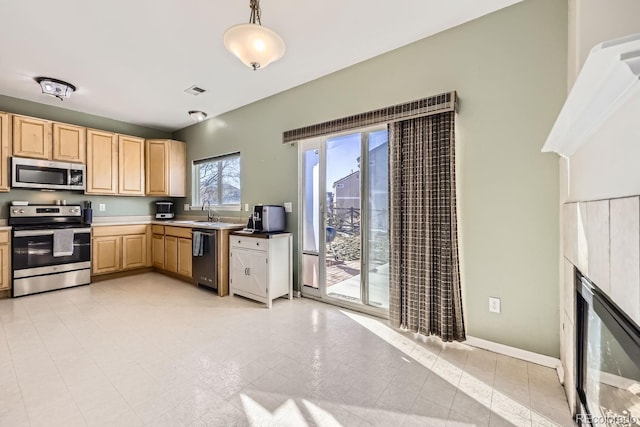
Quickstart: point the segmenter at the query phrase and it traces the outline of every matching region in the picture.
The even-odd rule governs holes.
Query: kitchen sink
[[[167,223],[170,224],[180,224],[191,225],[195,227],[199,226],[214,227],[226,228],[228,227],[241,226],[241,224],[229,223],[213,221],[199,220],[174,220]]]

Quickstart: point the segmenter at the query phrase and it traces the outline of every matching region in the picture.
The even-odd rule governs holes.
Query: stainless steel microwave
[[[83,164],[16,157],[12,157],[11,164],[12,187],[17,188],[26,188],[60,190],[72,190],[85,191],[85,176],[86,168]]]

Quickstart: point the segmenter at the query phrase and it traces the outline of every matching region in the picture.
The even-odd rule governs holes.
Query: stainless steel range
[[[82,208],[78,205],[29,205],[27,206],[10,206],[8,223],[12,226],[12,297],[16,297],[86,284],[90,284],[91,258],[91,229],[83,221]]]

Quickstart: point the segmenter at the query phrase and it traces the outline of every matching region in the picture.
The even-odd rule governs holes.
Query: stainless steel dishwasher
[[[218,289],[217,274],[217,234],[216,230],[206,229],[193,229],[193,247],[192,270],[193,277],[196,281],[198,285],[202,285],[216,290]],[[199,244],[196,232],[201,234]],[[202,245],[198,248],[196,245]]]

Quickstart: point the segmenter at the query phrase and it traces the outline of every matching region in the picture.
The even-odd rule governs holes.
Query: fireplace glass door
[[[640,426],[640,335],[637,325],[625,314],[602,292],[587,279],[579,275],[577,279],[577,390],[582,413],[578,413],[577,419],[581,425],[622,426]]]

